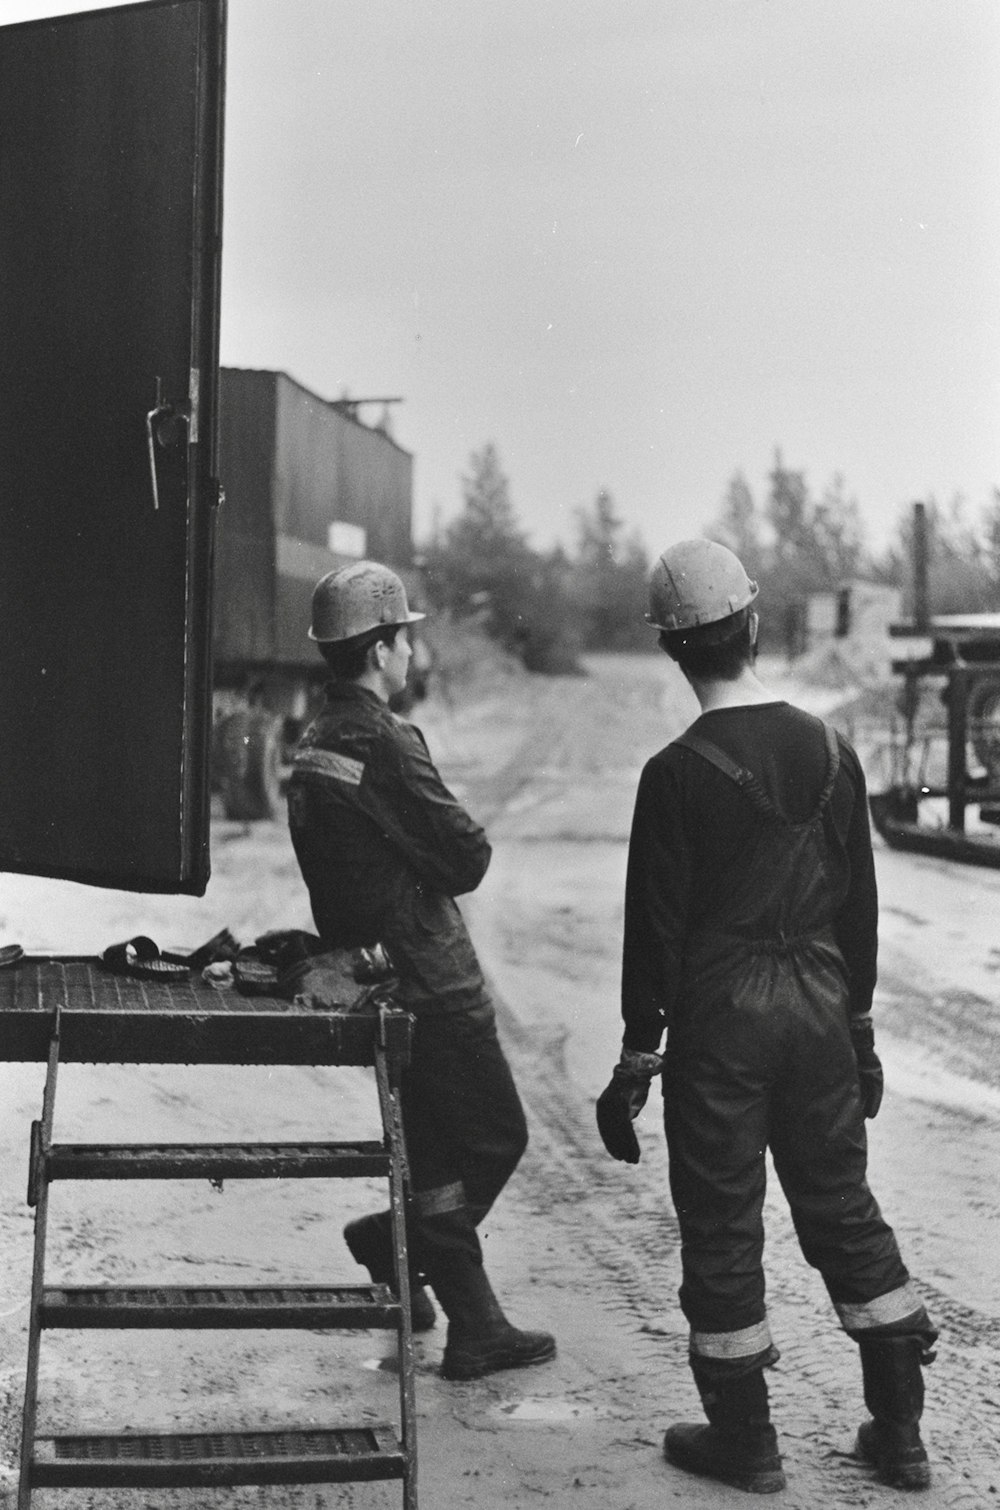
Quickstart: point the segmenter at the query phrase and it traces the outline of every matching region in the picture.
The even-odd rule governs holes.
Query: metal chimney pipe
[[[928,572],[928,536],[926,507],[923,502],[915,502],[913,506],[913,526],[912,539],[913,561],[913,609],[914,625],[917,630],[924,633],[928,631],[930,622]]]

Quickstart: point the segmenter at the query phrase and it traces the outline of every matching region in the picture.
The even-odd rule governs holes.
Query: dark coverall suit
[[[681,1307],[690,1325],[691,1363],[701,1380],[733,1378],[777,1360],[767,1321],[762,1263],[766,1150],[769,1146],[805,1258],[820,1271],[844,1328],[857,1339],[902,1333],[935,1336],[866,1179],[867,1145],[849,1018],[869,1011],[875,982],[877,903],[863,774],[852,747],[810,715],[781,702],[712,710],[647,763],[639,785],[629,854],[623,975],[624,1044],[631,1049],[655,1051],[667,1026],[663,1087],[671,1189],[682,1237]]]
[[[483,1263],[477,1228],[518,1163],[528,1141],[524,1113],[496,1032],[494,1011],[476,955],[454,897],[476,889],[492,856],[485,835],[443,784],[418,730],[392,713],[373,692],[346,681],[329,683],[325,704],[299,744],[289,788],[289,819],[293,844],[310,896],[316,930],[329,947],[385,946],[399,976],[398,1000],[416,1019],[410,1063],[402,1078],[401,1101],[411,1178],[411,1202],[406,1216],[411,1264],[432,1281],[463,1259]]]

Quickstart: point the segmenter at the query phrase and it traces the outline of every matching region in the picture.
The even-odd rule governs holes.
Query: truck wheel
[[[281,804],[280,777],[280,720],[261,709],[239,709],[220,721],[215,733],[214,748],[219,788],[226,817],[238,821],[270,819],[277,815]]]

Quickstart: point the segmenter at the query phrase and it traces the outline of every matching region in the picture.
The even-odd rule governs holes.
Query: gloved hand
[[[639,1163],[640,1151],[633,1123],[647,1100],[651,1079],[662,1070],[662,1058],[659,1054],[623,1049],[619,1063],[613,1071],[611,1081],[596,1102],[596,1117],[599,1133],[606,1149],[617,1160],[633,1164]]]
[[[851,1019],[850,1028],[857,1068],[863,1112],[866,1119],[874,1119],[881,1105],[884,1088],[884,1080],[882,1066],[874,1047],[874,1029],[870,1016],[866,1015]]]

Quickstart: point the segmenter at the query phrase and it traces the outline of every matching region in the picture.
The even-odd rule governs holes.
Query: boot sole
[[[787,1486],[786,1475],[781,1467],[766,1468],[728,1472],[724,1468],[713,1469],[702,1461],[689,1458],[682,1448],[678,1448],[665,1439],[663,1450],[666,1462],[687,1472],[751,1493],[773,1493],[783,1491]]]
[[[889,1487],[911,1490],[921,1490],[929,1488],[931,1483],[931,1473],[929,1463],[925,1457],[911,1462],[897,1462],[891,1464],[883,1460],[877,1452],[867,1450],[865,1438],[859,1431],[855,1446],[855,1453],[862,1461],[874,1468],[879,1481]]]
[[[441,1377],[452,1382],[463,1382],[475,1380],[495,1372],[537,1365],[550,1361],[556,1354],[556,1344],[552,1341],[530,1353],[499,1352],[492,1356],[450,1358],[446,1355],[440,1370]]]

